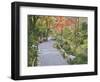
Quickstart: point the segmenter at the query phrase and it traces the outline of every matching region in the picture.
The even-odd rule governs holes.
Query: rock
[[[73,61],[76,57],[72,55],[68,55],[67,58],[68,63],[69,62]]]

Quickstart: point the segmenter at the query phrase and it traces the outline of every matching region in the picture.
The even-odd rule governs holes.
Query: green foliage
[[[69,63],[71,64],[87,64],[87,56],[88,55],[78,54],[74,60]]]
[[[38,45],[37,46],[38,42],[38,30],[35,26],[35,24],[37,20],[35,16],[29,16],[28,19],[28,66],[32,66],[32,64],[34,65],[36,64],[32,61],[36,58],[37,58]],[[34,19],[34,20],[33,21],[33,19]],[[33,63],[34,63],[35,64],[33,64]]]
[[[53,36],[51,37],[55,40],[55,44],[54,47],[58,48],[60,50],[59,46],[68,54],[74,55],[76,58],[69,63],[74,64],[86,64],[88,60],[87,55],[88,51],[87,53],[88,46],[86,45],[88,45],[87,36],[88,38],[87,28],[87,24],[86,22],[82,22],[83,21],[78,19],[80,18],[77,19],[81,22],[80,23],[77,22],[76,24],[70,27],[71,26],[64,26],[64,28],[61,32],[57,32],[55,29],[55,26],[54,26],[51,28],[50,29],[50,24],[51,26],[53,25],[56,23],[55,18],[52,16],[43,16],[29,15],[28,18],[28,66],[32,66],[32,65],[36,66],[38,61],[37,62],[38,52],[38,44],[44,41],[47,41],[47,39],[49,36]]]
[[[62,39],[58,38],[61,36],[57,34],[57,39],[56,40],[66,52],[68,54],[74,55],[76,58],[69,63],[74,64],[86,64],[87,62],[87,46],[88,48],[87,43],[87,26],[86,22],[82,22],[84,23],[81,23],[81,27],[75,26],[77,27],[73,27],[76,28],[71,30],[69,28],[65,28],[63,31],[63,33],[61,37],[62,37]],[[56,46],[58,49],[60,48],[56,45]]]
[[[52,21],[51,17],[47,16],[43,16],[29,15],[28,18],[28,66],[32,66],[32,65],[36,66],[38,61],[37,62],[38,53],[37,55],[38,51],[38,43],[45,41],[46,41],[49,33],[49,23],[52,23]]]

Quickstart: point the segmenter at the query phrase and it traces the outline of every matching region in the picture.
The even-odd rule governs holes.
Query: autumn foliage
[[[64,29],[64,27],[70,28],[70,26],[72,26],[76,24],[77,22],[77,18],[73,17],[75,18],[71,17],[68,18],[67,16],[67,18],[63,16],[59,16],[55,17],[56,22],[55,25],[56,30],[60,32]]]

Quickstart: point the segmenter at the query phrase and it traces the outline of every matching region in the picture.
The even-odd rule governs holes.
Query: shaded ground
[[[66,60],[63,60],[65,59],[61,56],[61,52],[55,48],[53,47],[54,41],[52,40],[48,40],[48,41],[41,43],[38,45],[39,49],[38,60],[38,66],[46,66],[50,65],[48,66],[53,65],[64,65],[68,64]]]

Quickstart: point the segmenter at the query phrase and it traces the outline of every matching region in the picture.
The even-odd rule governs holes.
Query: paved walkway
[[[38,57],[39,55],[38,60],[38,66],[47,66],[50,65],[48,66],[53,65],[64,65],[68,64],[67,61],[66,62],[62,56],[61,57],[61,52],[55,48],[53,47],[54,41],[52,40],[48,40],[48,41],[41,43],[40,43],[38,47],[39,47],[39,52]]]

